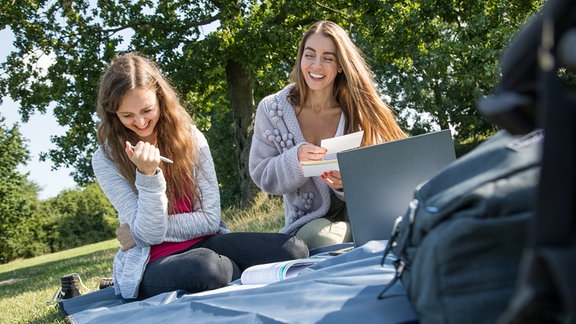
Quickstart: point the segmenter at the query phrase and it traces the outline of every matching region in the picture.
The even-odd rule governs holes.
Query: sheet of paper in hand
[[[325,172],[328,172],[334,170],[339,171],[339,167],[336,155],[336,153],[359,147],[361,143],[364,131],[359,131],[354,133],[344,135],[322,140],[320,146],[325,148],[328,150],[326,155],[322,161],[313,161],[301,162],[304,177],[319,176]]]

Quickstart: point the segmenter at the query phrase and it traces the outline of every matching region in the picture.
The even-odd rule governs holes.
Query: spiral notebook
[[[350,150],[338,153],[337,156],[343,183],[347,210],[353,234],[354,246],[358,247],[371,240],[385,240],[389,239],[395,220],[406,212],[409,203],[418,185],[429,179],[448,164],[455,160],[455,153],[453,141],[450,130],[444,130],[384,143]]]

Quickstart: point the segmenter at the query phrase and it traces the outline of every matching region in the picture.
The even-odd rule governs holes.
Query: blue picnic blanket
[[[383,299],[377,299],[385,284],[393,278],[395,270],[390,256],[381,266],[382,254],[386,241],[370,241],[364,245],[338,256],[329,256],[329,252],[324,252],[328,257],[323,261],[310,267],[298,276],[263,286],[242,285],[236,281],[225,287],[207,292],[193,294],[177,291],[161,294],[142,301],[128,301],[115,296],[113,287],[59,302],[60,306],[71,323],[209,323],[350,323],[354,322],[371,323],[402,323],[417,322],[417,317],[407,297],[405,289],[400,281],[396,282]]]

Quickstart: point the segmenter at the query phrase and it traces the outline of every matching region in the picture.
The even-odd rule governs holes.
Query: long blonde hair
[[[125,95],[131,90],[138,88],[151,90],[156,93],[159,105],[160,115],[155,129],[157,141],[156,145],[164,156],[168,157],[174,161],[172,165],[161,164],[167,184],[167,196],[170,210],[174,207],[175,199],[187,201],[193,206],[194,201],[200,202],[199,197],[199,189],[194,174],[194,166],[198,167],[198,145],[192,136],[191,129],[193,122],[189,114],[180,103],[178,95],[169,82],[161,73],[156,64],[137,52],[132,52],[120,56],[114,59],[100,79],[97,108],[100,119],[97,132],[98,143],[104,148],[104,152],[117,166],[120,172],[136,190],[134,185],[136,172],[136,166],[129,159],[124,150],[126,141],[130,141],[134,145],[140,140],[137,134],[123,125],[116,113]]]
[[[337,57],[342,70],[335,79],[333,92],[344,113],[346,120],[346,134],[364,129],[364,137],[361,146],[365,146],[407,137],[395,120],[394,112],[382,99],[376,85],[373,73],[364,58],[363,54],[352,41],[344,29],[330,21],[319,21],[310,27],[302,38],[298,50],[296,63],[293,68],[290,81],[296,84],[289,96],[289,100],[293,105],[302,106],[310,93],[301,70],[300,65],[307,39],[315,33],[319,33],[332,39],[337,49]]]

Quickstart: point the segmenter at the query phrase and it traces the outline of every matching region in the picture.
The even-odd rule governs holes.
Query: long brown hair
[[[290,102],[294,105],[302,106],[308,95],[309,91],[300,67],[301,62],[306,42],[311,35],[319,33],[332,39],[337,49],[337,57],[342,70],[335,79],[333,91],[335,98],[342,108],[346,119],[346,133],[364,130],[362,146],[371,145],[407,137],[396,121],[393,110],[382,99],[376,85],[373,73],[364,58],[363,54],[352,41],[344,29],[330,21],[319,21],[310,27],[302,38],[298,50],[296,63],[291,74],[291,81],[296,84],[289,96]]]
[[[153,143],[159,148],[162,154],[175,162],[171,165],[161,164],[167,184],[167,195],[170,211],[176,199],[183,199],[193,205],[194,201],[200,202],[198,195],[199,189],[194,174],[194,167],[199,167],[197,152],[198,145],[192,136],[191,129],[193,121],[188,113],[180,103],[178,95],[169,82],[161,73],[156,64],[137,52],[132,52],[120,56],[114,59],[100,79],[97,108],[100,119],[97,132],[98,143],[102,146],[107,157],[114,161],[121,173],[136,190],[134,186],[136,171],[136,166],[129,159],[124,150],[126,141],[130,141],[134,145],[140,140],[137,134],[123,125],[116,113],[125,95],[131,90],[138,88],[151,90],[155,92],[158,99],[160,114],[155,130],[158,143]]]

